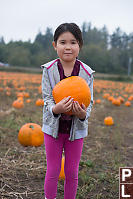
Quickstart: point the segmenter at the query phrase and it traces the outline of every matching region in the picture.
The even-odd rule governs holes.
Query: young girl
[[[44,138],[46,154],[47,166],[47,170],[45,178],[44,190],[46,199],[55,199],[57,191],[57,185],[61,167],[62,154],[64,149],[65,160],[65,164],[64,168],[65,172],[64,195],[64,199],[75,199],[77,190],[78,182],[78,172],[79,164],[81,156],[83,144],[83,138],[87,136],[88,132],[88,118],[90,114],[93,102],[93,70],[88,66],[79,60],[77,58],[80,50],[83,44],[82,35],[80,30],[78,26],[74,23],[64,23],[59,26],[56,30],[54,36],[53,46],[56,51],[59,58],[50,62],[46,64],[42,65],[43,69],[42,84],[42,92],[44,101],[43,116],[43,123],[42,130],[44,133]],[[85,79],[89,86],[91,91],[91,104],[87,107],[83,104],[80,106],[78,102],[73,100],[70,95],[59,102],[56,105],[52,95],[52,90],[55,85],[61,80],[70,76],[80,76]],[[73,114],[72,116],[65,115],[64,113],[71,110],[72,110]]]

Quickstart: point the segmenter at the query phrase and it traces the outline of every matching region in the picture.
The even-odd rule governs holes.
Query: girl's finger
[[[61,100],[61,101],[65,103],[66,103],[70,100],[71,96],[69,96],[64,98]]]
[[[82,110],[80,104],[76,101],[75,105],[76,105],[78,111],[81,111]]]
[[[82,105],[81,105],[84,111],[85,109],[86,111],[86,106],[82,103]]]
[[[73,100],[73,98],[72,98],[64,104],[67,106],[68,106],[72,104]]]
[[[72,111],[75,112],[76,112],[75,103],[73,103],[72,107]]]
[[[72,110],[71,108],[67,108],[65,112],[68,112]]]
[[[74,104],[74,111],[77,112],[79,111],[79,107],[77,103],[77,102],[72,103]]]
[[[66,106],[65,104],[65,109],[72,109],[72,103]]]

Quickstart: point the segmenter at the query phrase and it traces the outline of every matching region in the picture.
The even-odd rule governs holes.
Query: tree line
[[[133,55],[133,33],[128,34],[122,31],[119,27],[111,34],[109,34],[106,25],[100,29],[93,27],[91,23],[84,22],[81,27],[83,38],[84,44],[81,50],[78,58],[84,62],[89,65],[98,72],[107,73],[127,74],[129,66],[132,67],[133,65],[133,60],[131,64],[131,62]],[[48,62],[53,59],[57,58],[57,55],[52,45],[53,37],[53,33],[52,28],[47,27],[45,33],[39,32],[36,36],[33,42],[29,41],[11,41],[5,44],[3,36],[0,39],[0,62],[8,63],[12,66],[34,67],[38,67],[42,64]]]

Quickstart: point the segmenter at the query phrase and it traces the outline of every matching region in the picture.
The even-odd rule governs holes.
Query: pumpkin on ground
[[[24,97],[24,93],[20,92],[18,92],[16,93],[17,97]]]
[[[114,97],[113,96],[109,96],[108,99],[108,101],[113,101],[114,99]]]
[[[118,98],[122,104],[123,102],[124,104],[124,98],[120,96]]]
[[[110,116],[106,117],[105,116],[104,123],[105,125],[110,126],[114,124],[113,118]]]
[[[19,99],[15,100],[12,104],[13,107],[17,109],[20,109],[24,107],[24,104],[22,100],[17,100]]]
[[[115,97],[112,101],[112,104],[116,106],[120,106],[121,104],[121,103],[120,99],[116,98]]]
[[[98,104],[101,104],[101,99],[97,99],[95,102]]]
[[[75,100],[73,101],[78,101],[81,106],[82,102],[87,108],[90,103],[91,99],[91,94],[90,89],[86,81],[82,78],[78,76],[72,76],[62,80],[56,84],[52,91],[53,97],[56,103],[60,102],[63,98],[70,96]],[[72,111],[65,113],[71,115],[72,115]]]
[[[42,99],[37,99],[36,102],[36,106],[44,106],[44,100]]]
[[[30,103],[31,101],[31,99],[27,99],[26,102],[26,103]]]
[[[109,93],[105,93],[103,96],[104,99],[106,99],[111,95]]]
[[[128,96],[128,101],[132,101],[133,100],[133,96],[132,94],[129,98]]]
[[[23,94],[25,98],[29,98],[30,96],[31,95],[27,92],[24,92]]]
[[[131,102],[130,101],[126,101],[125,104],[125,106],[129,107],[130,105],[131,107]]]
[[[63,155],[61,165],[61,170],[59,175],[59,179],[63,179],[64,181],[65,177],[64,168],[65,159]]]
[[[18,136],[18,140],[21,145],[26,146],[35,146],[37,147],[42,145],[44,141],[44,133],[43,133],[40,125],[33,123],[28,123],[24,125],[23,125],[19,131]]]

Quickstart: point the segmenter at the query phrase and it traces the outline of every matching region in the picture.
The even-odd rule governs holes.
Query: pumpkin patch
[[[42,116],[43,106],[36,106],[36,102],[38,99],[42,99],[41,86],[41,81],[42,75],[40,74],[12,73],[0,72],[0,130],[1,152],[1,161],[0,168],[2,179],[2,198],[42,198],[44,193],[43,191],[44,175],[45,177],[47,167],[46,162],[46,154],[45,147],[43,144],[43,134],[38,138],[38,133],[34,131],[34,124],[38,124],[41,128],[43,120]],[[118,174],[119,166],[124,165],[132,164],[132,134],[133,124],[132,120],[133,106],[133,101],[132,97],[133,93],[133,83],[102,80],[94,78],[94,105],[89,120],[88,136],[84,140],[84,146],[82,156],[79,165],[79,188],[77,197],[82,198],[94,197],[107,198],[118,198]],[[11,106],[15,100],[22,101],[23,103],[23,108],[15,108]],[[20,143],[18,139],[18,134],[20,130],[25,124],[29,124],[24,130],[24,135],[21,131]],[[63,196],[64,183],[59,179],[59,188],[60,192]],[[113,98],[121,100],[120,106],[112,104]],[[104,124],[104,119],[110,116],[113,120],[114,125],[110,119],[106,121],[108,125]],[[58,178],[64,180],[64,172],[60,172],[61,176]],[[124,105],[128,101],[130,102],[130,106]],[[97,99],[100,99],[100,103],[96,103]],[[41,144],[42,143],[41,147],[36,147]],[[103,181],[105,182],[103,187]]]

